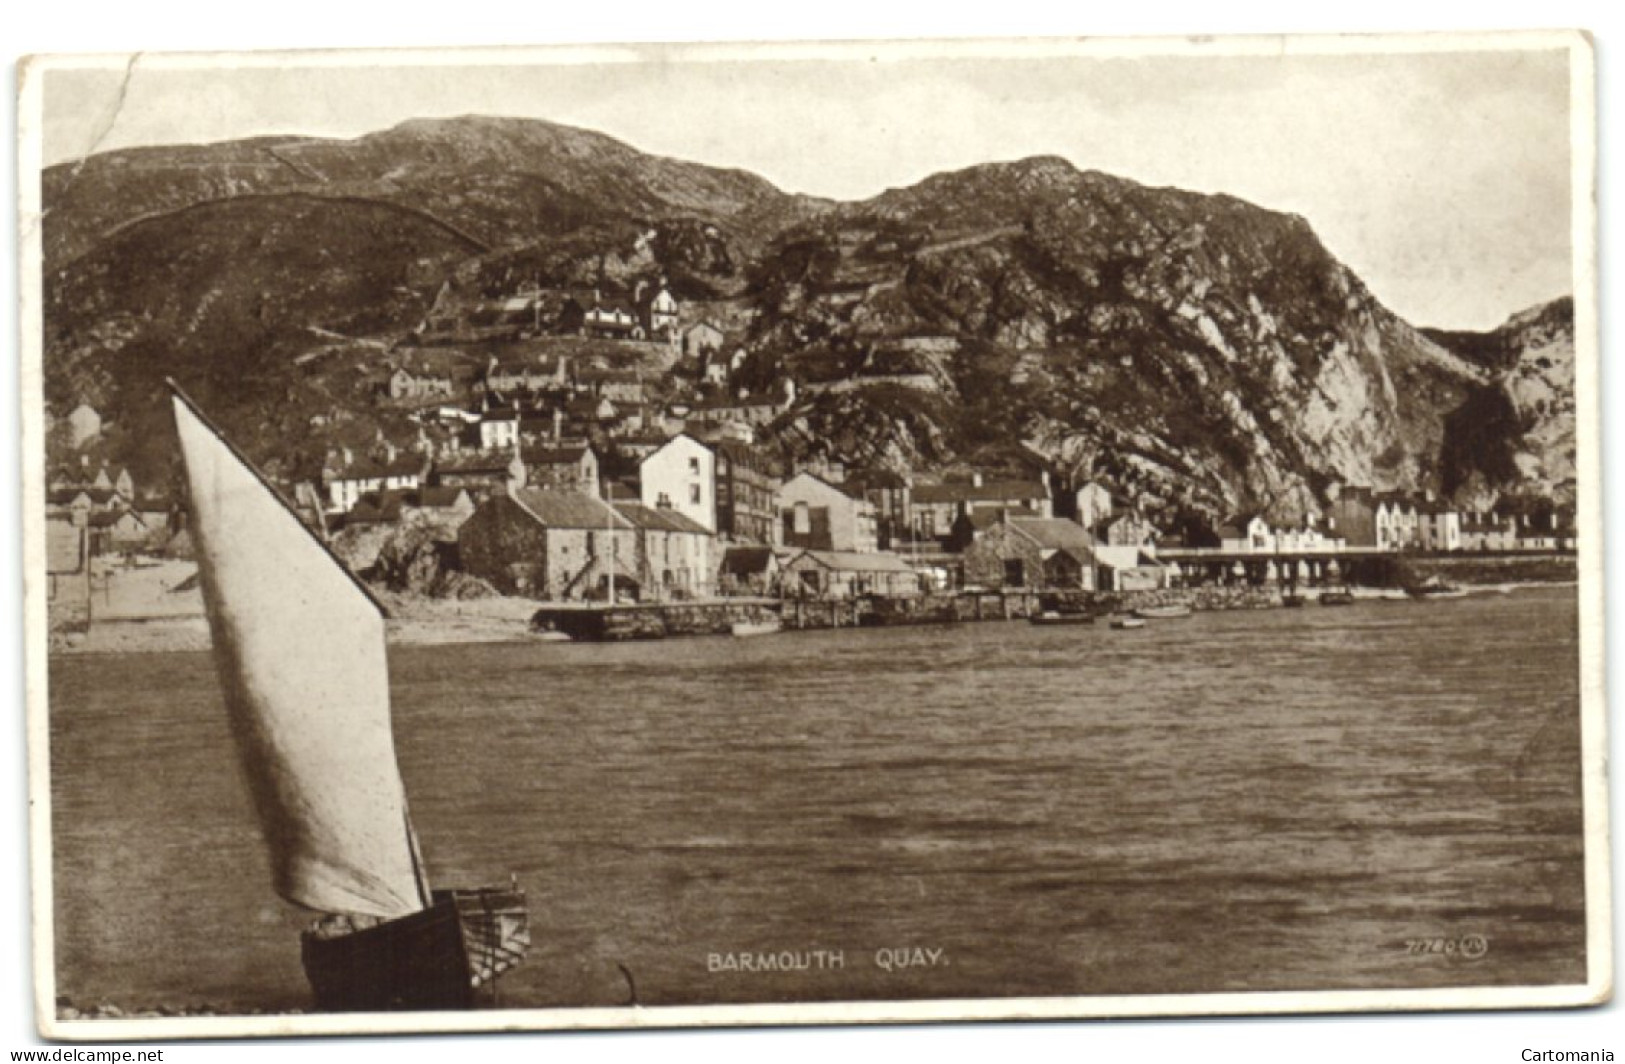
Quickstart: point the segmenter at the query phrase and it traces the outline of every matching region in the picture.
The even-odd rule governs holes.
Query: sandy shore
[[[385,625],[389,644],[402,646],[486,642],[520,642],[538,639],[529,632],[529,620],[539,606],[530,600],[500,597],[461,601],[441,601],[384,593],[379,595],[390,615]],[[139,653],[205,651],[212,645],[206,619],[197,615],[180,617],[126,618],[93,622],[88,631],[54,630],[50,638],[50,653]]]

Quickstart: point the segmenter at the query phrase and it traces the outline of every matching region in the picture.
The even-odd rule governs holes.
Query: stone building
[[[604,502],[584,494],[547,489],[520,488],[508,494],[495,495],[481,503],[458,531],[458,553],[462,569],[485,580],[504,593],[548,600],[580,600],[607,597],[612,578],[617,599],[639,596],[642,582],[638,560],[638,534],[634,525]]]
[[[989,588],[1032,589],[1044,588],[1094,590],[1096,585],[1095,556],[1091,534],[1075,521],[1057,518],[1009,516],[984,530],[965,551],[962,560],[965,584]]]

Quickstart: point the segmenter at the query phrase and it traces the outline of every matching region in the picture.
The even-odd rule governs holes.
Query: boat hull
[[[470,1009],[478,1003],[481,990],[519,962],[529,944],[528,914],[522,890],[434,891],[434,904],[420,912],[336,937],[324,937],[308,930],[302,937],[302,958],[318,1012],[372,1012]]]
[[[1028,617],[1029,622],[1034,625],[1044,626],[1092,625],[1095,621],[1094,615],[1087,613],[1043,613]]]

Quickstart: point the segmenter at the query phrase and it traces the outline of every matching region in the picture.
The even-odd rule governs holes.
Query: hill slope
[[[287,138],[110,153],[46,172],[47,399],[58,409],[86,397],[116,421],[105,448],[149,477],[164,475],[171,451],[158,382],[169,373],[196,390],[256,458],[291,474],[312,475],[325,447],[405,436],[410,428],[369,401],[360,378],[418,321],[444,284],[468,301],[503,296],[522,283],[587,284],[667,277],[680,297],[748,329],[744,380],[759,389],[786,375],[813,387],[767,438],[790,461],[825,455],[855,465],[924,471],[1042,461],[1066,484],[1096,478],[1173,516],[1261,507],[1289,515],[1312,506],[1334,482],[1483,494],[1572,482],[1572,329],[1559,307],[1514,320],[1492,339],[1420,332],[1390,312],[1320,244],[1307,222],[1233,199],[1144,186],[1045,157],[945,173],[860,203],[837,204],[784,194],[757,176],[646,155],[603,135],[542,122],[472,118],[416,122],[350,141]],[[932,388],[904,387],[886,366],[902,366]],[[344,357],[305,357],[337,347]]]

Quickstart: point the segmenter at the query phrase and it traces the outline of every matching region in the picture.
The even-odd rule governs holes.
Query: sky
[[[1181,43],[1178,54],[1124,57],[1047,46],[783,48],[765,56],[739,48],[640,47],[482,52],[479,63],[422,53],[307,57],[245,66],[192,57],[143,57],[119,96],[126,63],[51,71],[44,82],[44,161],[70,161],[91,149],[218,141],[269,132],[351,137],[417,117],[487,114],[542,118],[603,131],[645,151],[757,172],[788,191],[857,200],[947,169],[1042,154],[1146,183],[1234,196],[1307,217],[1323,240],[1390,307],[1418,325],[1490,329],[1518,310],[1572,292],[1568,51],[1548,44],[1537,50],[1227,55]]]

